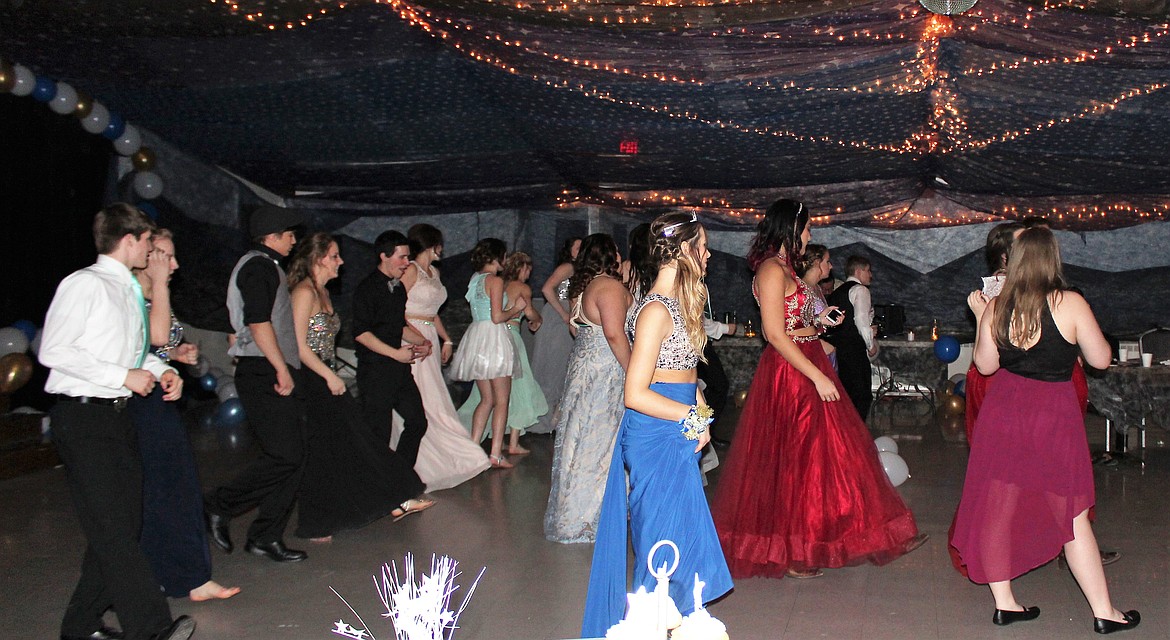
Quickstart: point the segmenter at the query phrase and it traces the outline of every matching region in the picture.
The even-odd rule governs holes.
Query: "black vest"
[[[865,286],[856,281],[846,281],[831,293],[827,298],[827,305],[835,306],[844,311],[846,315],[844,321],[838,326],[829,328],[823,336],[825,340],[839,349],[849,349],[866,351],[864,340],[858,331],[855,320],[855,310],[849,298],[849,291],[855,286]]]

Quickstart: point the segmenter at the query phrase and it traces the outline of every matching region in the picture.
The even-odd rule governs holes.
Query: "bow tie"
[[[387,283],[388,290],[392,293],[395,291],[396,287],[400,284],[400,280],[396,278],[391,278]]]

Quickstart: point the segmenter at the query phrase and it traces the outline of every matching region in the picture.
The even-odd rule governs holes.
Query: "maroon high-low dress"
[[[835,382],[842,400],[822,402],[813,383],[771,347],[764,348],[712,506],[713,518],[733,577],[767,576],[780,578],[786,571],[841,567],[865,563],[885,564],[903,554],[918,532],[915,520],[884,472],[871,435],[843,389],[817,337],[792,337],[804,356]],[[805,283],[793,276],[798,289],[784,299],[785,329],[790,332],[813,325],[813,294]]]
[[[1072,380],[1079,348],[1062,337],[1047,310],[1041,319],[1041,336],[1037,344],[1027,350],[1000,347],[1001,369],[995,374],[978,415],[961,501],[956,515],[953,543],[973,582],[984,583],[1010,580],[1053,559],[1073,536],[1072,518],[1093,506],[1095,498],[1090,458],[1077,386]]]

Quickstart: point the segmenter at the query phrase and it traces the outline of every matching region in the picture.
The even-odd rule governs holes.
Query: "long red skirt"
[[[1080,405],[1073,382],[1042,382],[1000,370],[995,375],[977,419],[977,436],[972,445],[962,497],[956,517],[953,542],[972,581],[983,583],[1010,580],[1055,558],[1065,543],[1073,539],[1072,519],[1092,506],[1095,498],[1091,465]]]
[[[836,383],[842,400],[827,403],[820,399],[812,382],[793,367],[773,348],[764,348],[717,490],[712,514],[731,573],[736,578],[755,576],[782,577],[787,569],[802,570],[840,567],[870,562],[881,565],[900,556],[918,532],[915,520],[884,472],[870,433],[849,401],[819,342],[797,343],[804,355]]]

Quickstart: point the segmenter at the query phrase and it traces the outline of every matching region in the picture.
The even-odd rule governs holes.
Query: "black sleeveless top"
[[[1041,334],[1037,343],[1028,349],[1022,349],[1011,345],[998,347],[1001,367],[1017,375],[1046,382],[1061,382],[1070,380],[1076,360],[1079,355],[1079,348],[1076,344],[1070,343],[1061,335],[1052,317],[1050,309],[1046,306],[1041,315]]]

